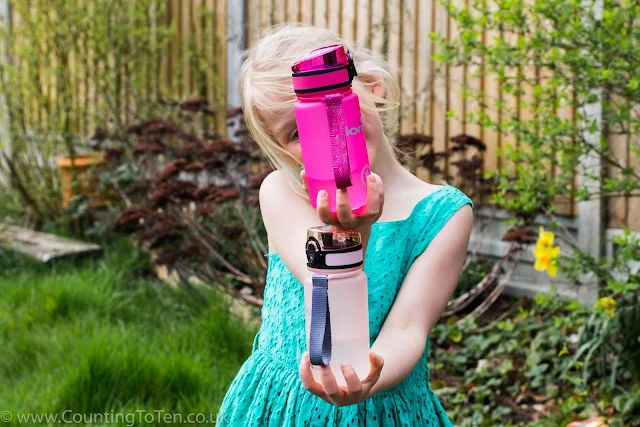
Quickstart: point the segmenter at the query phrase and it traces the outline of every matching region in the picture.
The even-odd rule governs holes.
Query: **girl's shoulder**
[[[402,193],[397,195],[389,200],[385,201],[385,205],[389,204],[393,208],[390,208],[382,222],[396,222],[400,217],[404,221],[425,219],[425,217],[442,214],[443,210],[451,209],[456,210],[467,204],[473,206],[472,201],[460,190],[454,186],[446,183],[439,185],[428,183],[416,177],[408,183]]]
[[[261,212],[264,220],[282,221],[292,216],[309,215],[308,207],[309,203],[304,200],[300,195],[296,193],[289,183],[288,177],[282,171],[276,170],[270,173],[263,181],[260,187],[259,194],[259,203]]]
[[[291,186],[287,176],[282,172],[277,170],[270,173],[262,182],[259,193],[259,201],[262,220],[269,237],[269,250],[274,251],[286,247],[303,247],[306,239],[306,229],[318,224],[316,212],[308,201],[299,195]]]
[[[417,218],[421,218],[430,222],[446,222],[449,218],[463,207],[469,205],[473,209],[473,202],[465,193],[453,185],[447,184],[441,185],[431,185],[431,190],[425,193],[419,198],[414,207],[412,212]]]
[[[304,205],[304,201],[293,189],[289,183],[288,178],[281,170],[274,170],[266,176],[260,186],[259,195],[260,206],[262,210],[280,210],[290,208],[292,204],[302,206]]]
[[[438,185],[429,185],[426,192],[417,192],[416,201],[408,220],[408,224],[404,231],[412,237],[407,239],[409,247],[409,266],[419,256],[421,255],[435,238],[446,230],[445,241],[455,241],[467,239],[473,224],[473,203],[469,197],[456,187],[450,184]]]

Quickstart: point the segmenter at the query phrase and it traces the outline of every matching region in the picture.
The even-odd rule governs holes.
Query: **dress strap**
[[[464,206],[468,204],[473,207],[473,202],[463,192],[456,188],[450,185],[438,191],[412,216],[411,232],[412,236],[409,248],[409,256],[406,267],[405,274],[417,257],[423,253],[431,242],[453,215]]]

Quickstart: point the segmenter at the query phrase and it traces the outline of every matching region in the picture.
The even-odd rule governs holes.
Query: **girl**
[[[449,185],[440,186],[425,183],[403,168],[394,154],[393,139],[397,126],[398,87],[387,64],[368,50],[347,43],[326,29],[289,25],[271,29],[246,55],[239,78],[243,110],[253,136],[276,169],[264,181],[260,190],[260,204],[269,244],[269,261],[261,328],[255,339],[252,353],[230,386],[219,412],[217,423],[223,426],[377,426],[450,426],[451,422],[430,387],[427,360],[430,332],[442,313],[457,282],[466,253],[472,225],[472,203],[463,193]],[[352,52],[358,75],[352,85],[360,99],[365,133],[372,171],[367,183],[367,207],[365,213],[353,217],[345,191],[337,191],[338,214],[332,217],[327,192],[319,192],[316,210],[311,206],[306,191],[304,171],[300,172],[302,161],[293,108],[296,100],[292,84],[291,65],[313,49],[341,43]],[[370,374],[360,379],[350,365],[341,366],[347,385],[339,388],[329,367],[322,368],[321,382],[314,381],[306,348],[303,280],[307,273],[305,249],[306,229],[323,223],[358,231],[362,234],[365,253],[364,270],[368,277],[371,342]]]

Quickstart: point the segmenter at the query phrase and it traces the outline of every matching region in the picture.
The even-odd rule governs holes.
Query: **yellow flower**
[[[599,299],[599,304],[604,310],[608,310],[615,309],[617,304],[615,300],[609,297],[603,297]]]
[[[536,260],[534,265],[534,269],[538,271],[546,271],[551,277],[555,277],[557,273],[557,261],[559,257],[560,251],[560,247],[549,247],[538,245],[533,249],[533,255],[535,256]]]
[[[541,226],[540,225],[539,232],[539,237],[537,242],[537,246],[540,247],[549,247],[553,246],[555,236],[553,232],[544,231],[546,230]]]
[[[557,263],[561,248],[553,246],[555,236],[553,232],[545,231],[544,227],[540,226],[539,231],[539,235],[536,246],[533,250],[533,254],[536,259],[534,266],[535,270],[540,271],[546,271],[551,277],[555,277],[557,273]]]
[[[615,311],[617,304],[615,300],[609,297],[603,297],[598,300],[598,306],[601,310],[609,315],[612,319],[615,315]]]

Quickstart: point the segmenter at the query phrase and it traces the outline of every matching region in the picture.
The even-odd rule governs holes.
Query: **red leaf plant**
[[[265,257],[267,253],[266,238],[257,201],[260,184],[272,170],[243,127],[232,132],[233,138],[226,139],[210,132],[215,123],[207,124],[208,115],[193,115],[207,111],[209,103],[205,98],[192,98],[181,102],[166,101],[162,104],[168,111],[163,117],[146,120],[128,127],[127,134],[134,140],[132,153],[138,156],[142,154],[161,155],[157,171],[150,170],[147,162],[139,161],[120,152],[111,166],[114,174],[129,166],[135,179],[123,188],[124,209],[117,216],[114,229],[131,237],[154,254],[154,263],[171,268],[186,285],[194,275],[201,282],[209,284],[253,305],[261,306],[267,268]],[[241,123],[242,110],[236,108],[228,112],[229,118]],[[134,187],[141,197],[129,197]]]

